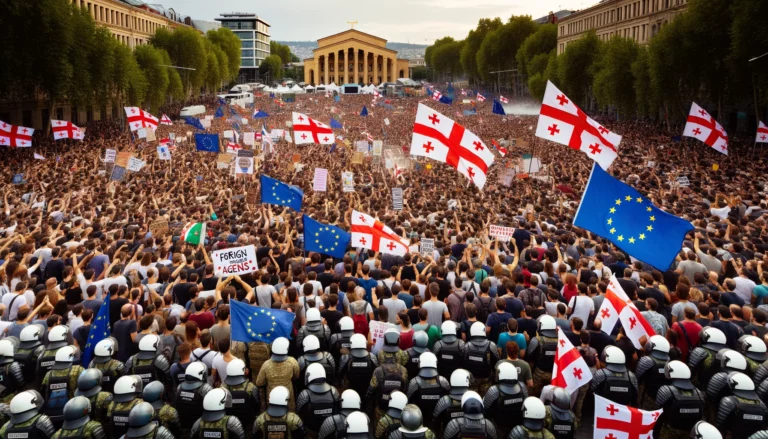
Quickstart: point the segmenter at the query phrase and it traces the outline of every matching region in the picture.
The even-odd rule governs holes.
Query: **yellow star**
[[[609,213],[613,213],[612,214],[616,212],[616,208],[612,207],[609,211],[611,212]]]
[[[650,224],[648,227],[647,225],[647,231],[649,231],[649,232],[653,230],[653,228]]]
[[[646,210],[649,212],[653,211],[652,210],[652,209],[649,205]]]
[[[617,239],[618,239],[618,241],[622,242],[624,240],[623,235],[619,235]]]
[[[631,201],[632,197],[628,195],[628,196],[625,197],[626,202],[627,201]]]
[[[612,224],[612,218],[610,218],[607,220],[607,224],[610,225]]]
[[[621,205],[621,199],[617,199],[615,202],[616,205]]]
[[[317,240],[314,242],[318,243],[321,241]]]
[[[271,320],[275,320],[275,317],[274,316],[270,317],[273,319]]]
[[[655,222],[655,216],[650,216],[649,220],[653,222],[654,220]]]
[[[635,239],[632,237],[629,238],[629,243],[633,244],[634,242],[635,244]]]
[[[639,203],[643,202],[642,201],[642,199],[643,198],[640,197],[636,198],[636,201]]]
[[[611,234],[614,234],[616,230],[615,228],[611,228],[610,231]]]
[[[315,236],[319,236],[319,233],[315,233]]]
[[[639,239],[644,240],[645,238],[645,234],[640,233],[642,234],[639,235]]]

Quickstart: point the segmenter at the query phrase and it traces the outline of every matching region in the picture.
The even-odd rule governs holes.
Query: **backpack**
[[[477,311],[477,317],[478,321],[485,323],[487,319],[491,312],[491,301],[494,299],[489,296],[487,302],[483,300],[483,297],[477,297],[481,303],[481,307]]]
[[[542,305],[545,301],[544,293],[538,288],[534,287],[533,288],[529,288],[521,292],[520,298],[526,306],[530,306],[536,309],[536,300],[538,297],[540,305],[541,303]]]

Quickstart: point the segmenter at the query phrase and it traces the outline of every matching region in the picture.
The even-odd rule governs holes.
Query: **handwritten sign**
[[[122,181],[124,178],[126,170],[126,168],[119,166],[115,165],[113,168],[110,178],[110,180],[118,181]]]
[[[214,266],[214,274],[219,276],[240,275],[250,273],[258,270],[258,266],[256,256],[256,250],[254,245],[232,248],[221,250],[212,251],[211,256]]]
[[[114,163],[116,158],[117,154],[116,150],[112,149],[106,149],[105,152],[105,163]]]
[[[364,153],[360,152],[355,152],[352,157],[352,164],[362,164],[364,159]]]
[[[131,157],[128,162],[127,169],[133,172],[138,172],[142,169],[145,164],[145,162],[139,159],[132,157]]]
[[[327,184],[328,170],[323,168],[315,168],[313,183],[313,190],[317,192],[327,192]]]
[[[356,151],[358,152],[367,153],[369,148],[369,146],[368,141],[357,141],[356,143],[355,141]]]
[[[232,139],[234,138],[234,134],[233,130],[225,130],[223,133],[223,137],[228,139]]]
[[[146,138],[147,142],[151,142],[156,141],[156,135],[154,130],[152,129],[147,129],[146,134]]]
[[[384,335],[386,331],[391,328],[397,329],[397,325],[388,322],[370,321],[369,326],[371,338],[374,343],[374,345],[371,350],[371,353],[375,355],[379,351],[383,348],[384,342]]]
[[[251,145],[251,146],[255,144],[255,133],[253,132],[246,132],[244,133],[243,134],[243,143],[246,145]]]
[[[420,253],[424,256],[433,256],[434,250],[434,239],[428,238],[423,238],[420,243]]]
[[[254,168],[254,152],[251,150],[244,150],[240,149],[242,150],[238,150],[237,156],[235,160],[236,162],[236,174],[253,174]]]
[[[374,142],[373,140],[373,156],[380,156],[382,155],[383,145],[383,141],[379,140],[375,140]]]
[[[403,209],[403,188],[396,187],[392,189],[393,210],[399,211]]]
[[[149,227],[153,237],[159,237],[163,235],[169,231],[169,225],[167,220],[158,220],[151,223]]]
[[[355,192],[354,185],[354,173],[346,171],[348,172],[342,172],[342,180],[343,192]]]
[[[681,176],[677,178],[677,182],[679,186],[683,187],[687,187],[690,186],[690,183],[687,176]]]
[[[513,234],[515,230],[514,228],[495,225],[489,225],[489,235],[503,241],[509,241]]]

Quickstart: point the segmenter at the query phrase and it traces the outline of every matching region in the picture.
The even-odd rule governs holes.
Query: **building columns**
[[[324,85],[328,85],[329,71],[329,54],[325,54],[324,57],[324,70],[323,83]]]
[[[353,83],[357,84],[358,82],[358,50],[357,48],[353,48],[354,52],[353,57],[354,68],[353,69],[354,79]]]

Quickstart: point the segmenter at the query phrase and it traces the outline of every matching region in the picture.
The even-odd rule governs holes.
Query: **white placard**
[[[161,160],[171,160],[171,155],[167,145],[162,145],[157,147],[158,158]]]
[[[353,172],[346,171],[348,172],[342,172],[342,178],[343,192],[355,192],[354,185],[354,176]]]
[[[207,119],[203,119],[205,120],[200,120],[202,126],[207,129],[211,127],[211,120]]]
[[[255,133],[253,132],[246,132],[244,133],[243,134],[243,143],[246,145],[251,145],[251,146],[255,144]]]
[[[234,138],[234,134],[233,130],[225,130],[223,133],[223,137],[228,139],[232,139]]]
[[[384,342],[384,335],[387,330],[391,328],[393,329],[397,329],[396,325],[391,323],[385,322],[374,321],[372,320],[369,324],[371,339],[374,343],[374,345],[371,350],[371,353],[375,355],[379,351],[383,348]]]
[[[691,185],[687,176],[681,176],[677,178],[677,181],[678,185],[682,187],[687,187]]]
[[[327,184],[328,170],[323,168],[315,168],[313,183],[313,190],[317,192],[327,192]]]
[[[137,134],[138,138],[146,138],[147,136],[147,129],[145,128],[141,128],[137,130]]]
[[[380,156],[382,155],[383,147],[383,141],[379,140],[374,140],[373,143],[373,156]]]
[[[246,118],[242,118],[241,120],[242,124],[247,125],[248,123],[248,119]]]
[[[212,251],[211,256],[214,266],[214,275],[224,277],[232,275],[240,275],[250,273],[258,270],[256,251],[254,244],[249,246],[230,248],[222,250]]]
[[[388,169],[393,169],[394,167],[394,163],[392,159],[385,159],[385,168]]]
[[[145,164],[145,162],[141,160],[134,157],[131,157],[128,162],[128,164],[127,169],[133,172],[138,172],[142,169]]]
[[[523,168],[522,172],[527,173],[536,173],[540,171],[541,165],[540,158],[534,157],[530,159],[523,159]]]
[[[106,149],[105,152],[105,160],[103,160],[107,163],[114,163],[117,154],[116,150],[112,149]]]
[[[494,237],[500,240],[505,241],[509,241],[513,234],[516,228],[494,225],[489,225],[489,236]]]
[[[204,119],[204,120],[208,120],[210,121],[214,119],[214,116],[212,115],[206,115]]]
[[[367,153],[369,149],[369,144],[367,140],[362,140],[364,141],[356,141],[355,144],[357,153],[358,152],[360,152]]]
[[[420,244],[420,252],[422,256],[433,256],[434,250],[434,239],[428,238],[422,238]]]
[[[384,121],[387,126],[391,125],[390,124],[390,122],[388,118],[385,118]]]

